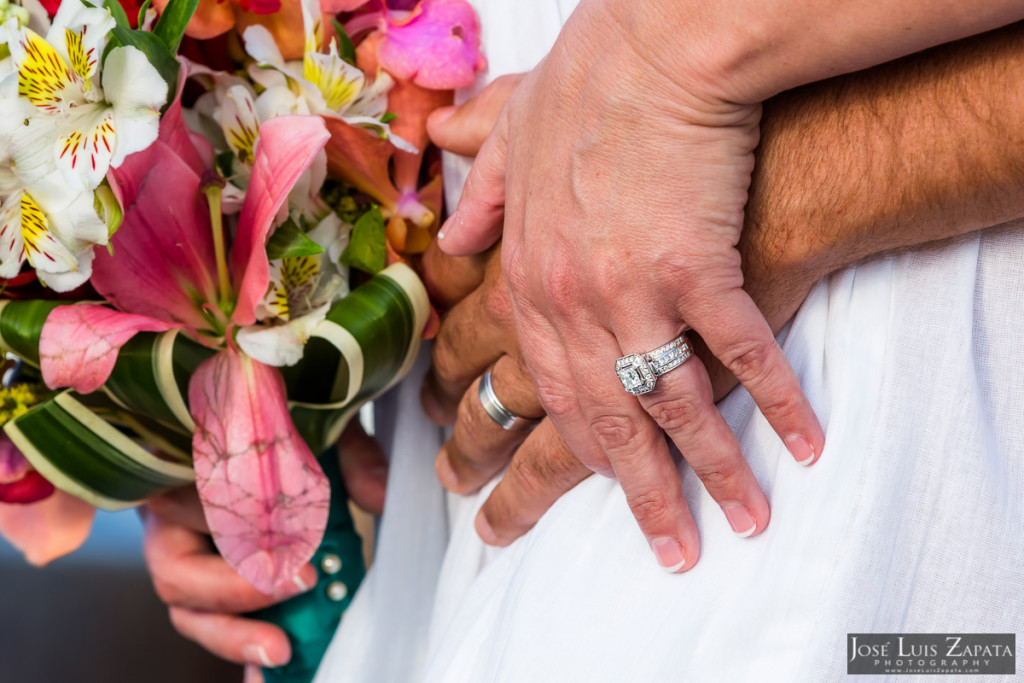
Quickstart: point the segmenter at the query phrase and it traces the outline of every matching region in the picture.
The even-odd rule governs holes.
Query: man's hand
[[[313,565],[306,565],[292,583],[278,594],[268,596],[254,589],[231,568],[215,551],[197,494],[194,489],[182,489],[149,501],[144,511],[145,524],[144,555],[158,596],[168,606],[171,622],[178,632],[221,658],[247,666],[246,683],[260,681],[259,668],[282,666],[291,658],[290,644],[284,632],[275,625],[240,616],[288,599],[313,587],[319,577]],[[369,512],[380,515],[384,499],[387,464],[377,443],[362,430],[357,421],[353,421],[342,436],[339,447],[342,471],[349,494],[355,503]]]

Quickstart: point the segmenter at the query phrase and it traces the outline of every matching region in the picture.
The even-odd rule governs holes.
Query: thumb
[[[503,112],[498,122],[484,143],[469,172],[458,206],[442,227],[438,235],[438,242],[442,251],[454,256],[465,256],[479,253],[494,245],[501,236],[504,216],[505,188],[505,170],[507,139],[507,115]]]
[[[463,156],[476,156],[487,137],[495,126],[508,99],[526,74],[522,73],[501,76],[488,85],[479,93],[460,106],[445,107],[434,111],[427,120],[427,129],[432,142],[442,149]]]

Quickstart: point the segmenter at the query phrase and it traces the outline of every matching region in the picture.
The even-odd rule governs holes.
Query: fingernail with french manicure
[[[680,543],[674,539],[669,537],[661,537],[653,539],[650,544],[660,566],[670,573],[674,573],[681,569],[686,563],[686,558],[682,547]]]
[[[260,645],[251,644],[243,647],[243,657],[248,663],[266,668],[270,668],[283,665],[285,662],[277,663],[273,662],[269,657],[264,647]]]
[[[308,591],[315,585],[318,577],[317,571],[311,564],[307,564],[292,580],[290,583],[285,584],[273,592],[273,596],[279,600],[283,600],[300,594]]]
[[[757,524],[755,519],[745,507],[737,504],[738,505],[723,505],[722,509],[734,533],[743,538],[749,537],[755,533],[757,529]]]
[[[443,241],[453,233],[458,231],[458,227],[461,223],[461,217],[457,210],[447,219],[440,229],[437,236],[439,241]]]
[[[810,443],[804,436],[797,434],[792,434],[784,438],[787,448],[798,463],[804,466],[809,466],[814,463],[816,455]]]

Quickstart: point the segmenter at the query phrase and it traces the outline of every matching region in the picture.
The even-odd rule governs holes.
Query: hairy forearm
[[[740,248],[744,257],[747,286],[776,329],[793,313],[812,283],[826,274],[872,254],[946,238],[1024,216],[1024,93],[1015,85],[1024,69],[1024,23],[911,56],[879,67],[786,92],[765,104],[762,132]]]

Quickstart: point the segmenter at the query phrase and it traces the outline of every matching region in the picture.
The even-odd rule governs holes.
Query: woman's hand
[[[573,451],[591,469],[617,478],[662,567],[675,571],[692,567],[699,553],[699,537],[682,495],[679,475],[663,436],[668,434],[740,533],[756,533],[768,524],[769,506],[741,453],[737,441],[714,406],[709,378],[701,362],[690,361],[660,378],[654,391],[636,398],[625,392],[613,368],[618,357],[655,350],[690,326],[746,387],[798,461],[810,465],[821,451],[824,437],[796,378],[754,302],[743,290],[738,244],[758,131],[760,106],[721,103],[703,98],[699,74],[659,72],[631,40],[609,40],[608,15],[596,4],[584,4],[572,18],[549,56],[517,89],[475,163],[459,208],[444,226],[441,247],[450,254],[471,254],[491,245],[504,230],[502,259],[525,364],[537,385],[541,405]]]
[[[246,683],[261,680],[259,668],[285,665],[291,657],[290,643],[283,630],[272,624],[247,618],[241,615],[281,602],[312,588],[319,577],[313,565],[305,566],[293,583],[277,594],[268,596],[254,589],[231,568],[214,550],[200,503],[194,489],[182,489],[149,501],[144,511],[145,524],[144,555],[158,596],[168,606],[171,622],[178,632],[221,658],[247,666]],[[355,503],[369,512],[379,515],[383,506],[387,465],[377,443],[354,421],[346,430],[340,442],[341,468],[348,492]]]

